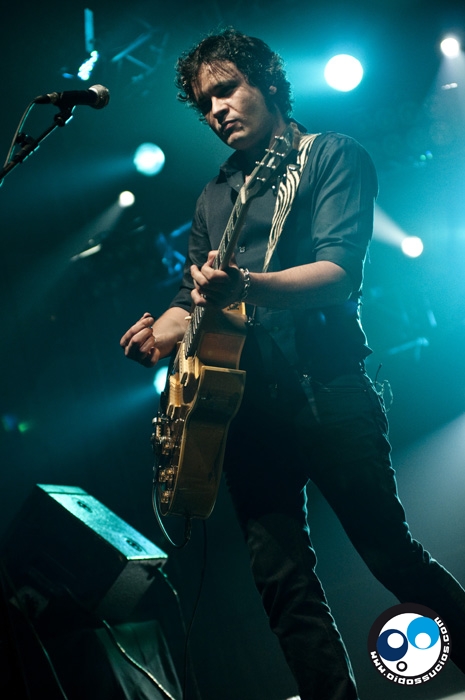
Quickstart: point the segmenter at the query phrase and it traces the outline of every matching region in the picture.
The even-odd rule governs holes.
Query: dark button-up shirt
[[[342,267],[352,279],[354,292],[348,302],[319,309],[277,309],[257,308],[255,315],[257,326],[254,333],[269,336],[290,365],[304,368],[317,375],[349,370],[364,359],[370,352],[360,322],[359,309],[365,257],[372,234],[374,203],[377,193],[377,179],[373,163],[364,148],[350,137],[334,133],[326,133],[317,136],[310,151],[297,194],[269,268],[274,271],[323,260],[330,261]],[[202,267],[209,251],[218,248],[236,197],[244,181],[240,153],[236,152],[221,166],[219,175],[207,184],[198,200],[191,231],[188,255],[181,288],[171,304],[188,310],[191,306],[190,292],[193,286],[189,270],[191,263]],[[276,199],[273,189],[269,188],[251,201],[236,251],[237,265],[259,273],[263,266]],[[244,363],[250,362],[250,352],[244,352]],[[259,366],[267,359],[262,357],[254,359]]]

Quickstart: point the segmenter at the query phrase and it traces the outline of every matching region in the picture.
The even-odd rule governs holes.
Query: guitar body
[[[181,343],[178,353],[180,357],[178,371],[170,374],[166,389],[161,398],[159,415],[154,419],[155,431],[152,437],[156,456],[156,484],[159,509],[162,515],[180,515],[186,517],[207,518],[213,509],[220,484],[225,446],[230,423],[240,407],[245,383],[245,372],[238,369],[241,354],[246,334],[246,322],[245,309],[241,308],[209,312],[203,324],[195,357],[186,357]]]

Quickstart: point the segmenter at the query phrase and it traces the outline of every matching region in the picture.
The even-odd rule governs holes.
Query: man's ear
[[[271,95],[275,95],[277,92],[277,88],[273,85],[269,87],[269,94]]]

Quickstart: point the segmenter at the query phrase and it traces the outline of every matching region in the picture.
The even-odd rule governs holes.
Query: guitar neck
[[[233,255],[252,198],[258,194],[276,178],[285,165],[288,158],[298,148],[298,138],[295,128],[288,124],[281,134],[275,137],[273,144],[266,152],[265,156],[256,166],[250,176],[241,188],[233,208],[218,248],[218,252],[213,264],[214,269],[223,270],[227,268]],[[200,330],[206,307],[196,306],[191,314],[189,324],[180,347],[184,349],[186,358],[194,355],[199,341]],[[179,364],[176,359],[175,365]]]
[[[219,246],[217,255],[213,264],[214,269],[224,270],[229,264],[234,252],[251,200],[246,200],[241,196],[242,190],[237,198],[227,224]],[[202,320],[205,314],[205,307],[200,306],[196,306],[191,314],[190,321],[182,343],[186,358],[193,356],[197,348]]]
[[[235,203],[219,246],[217,255],[213,265],[215,269],[224,270],[229,264],[234,252],[251,200],[242,198],[242,188]]]

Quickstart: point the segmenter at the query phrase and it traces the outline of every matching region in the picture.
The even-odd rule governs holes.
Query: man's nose
[[[217,120],[221,120],[227,112],[228,107],[224,100],[220,98],[214,97],[212,99],[212,114]]]

